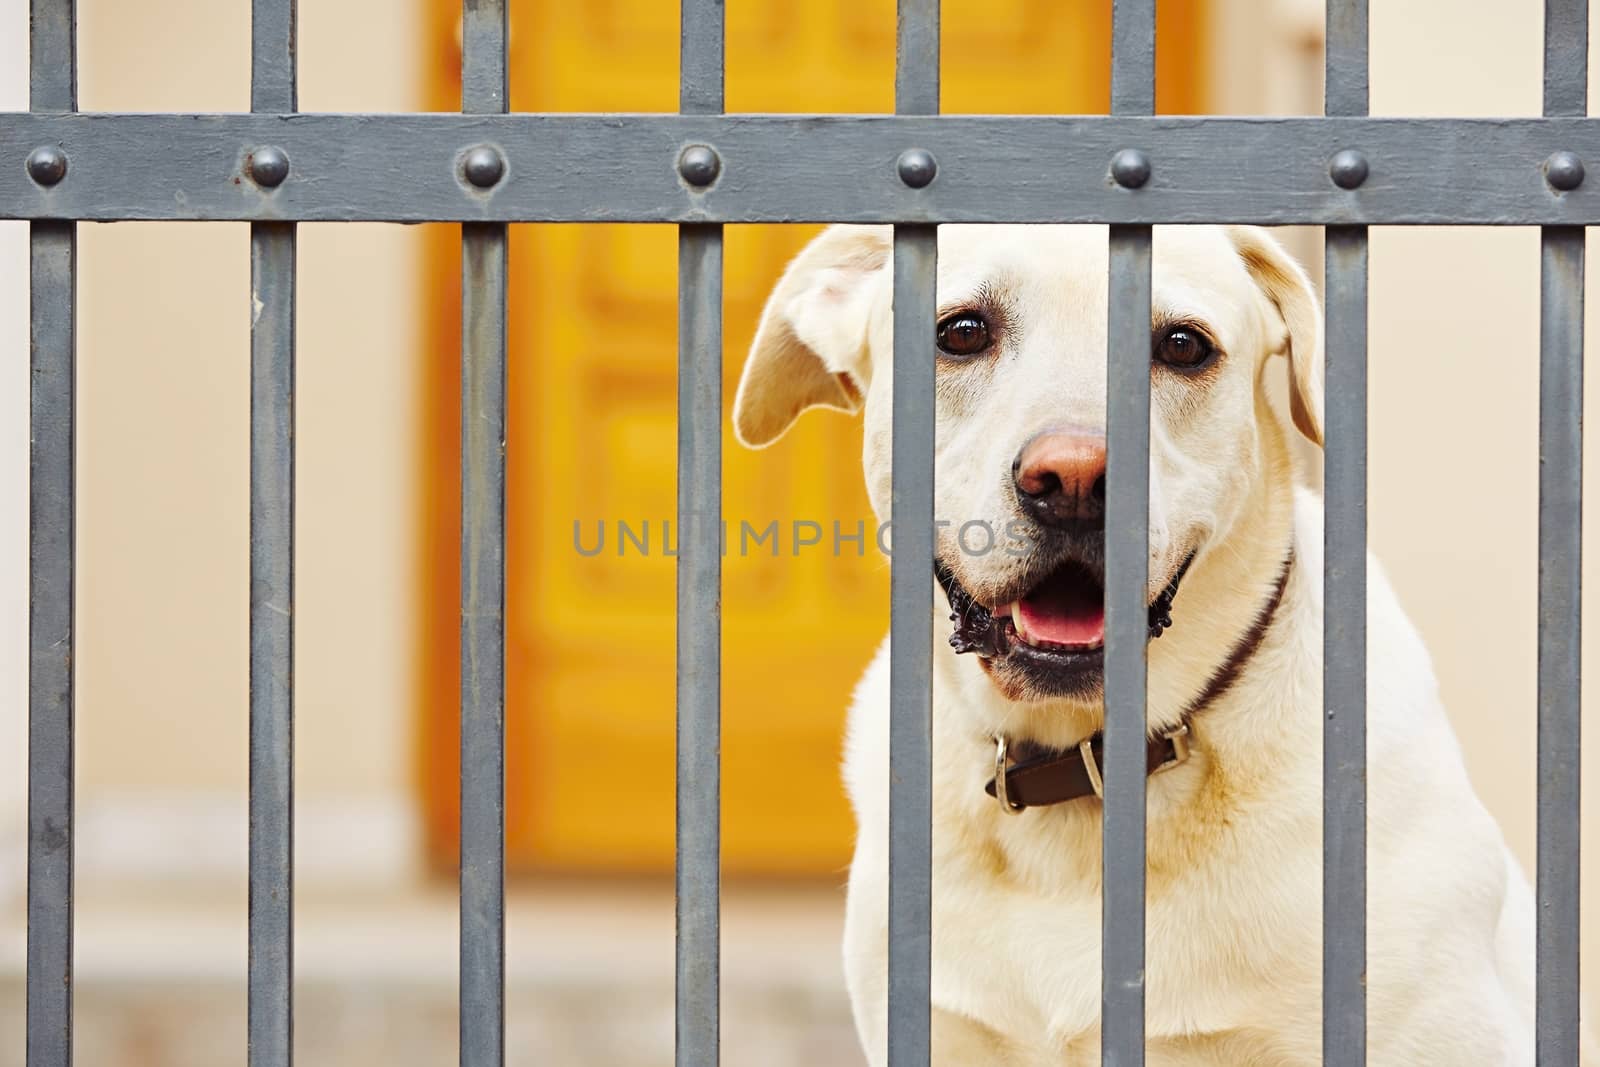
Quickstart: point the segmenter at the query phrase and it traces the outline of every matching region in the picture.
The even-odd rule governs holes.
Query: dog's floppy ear
[[[1302,434],[1319,447],[1323,444],[1323,322],[1316,294],[1305,272],[1271,235],[1257,227],[1229,226],[1230,235],[1253,279],[1279,314],[1286,329],[1287,354],[1290,362],[1290,405],[1293,421]]]
[[[795,258],[767,300],[734,402],[734,425],[738,440],[752,448],[764,447],[780,437],[804,410],[819,405],[852,413],[859,410],[871,375],[867,347],[874,277],[887,268],[892,250],[891,228],[881,226],[832,226],[817,237]]]

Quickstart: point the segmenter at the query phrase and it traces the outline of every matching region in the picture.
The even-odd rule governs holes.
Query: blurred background
[[[80,1060],[102,1067],[242,1064],[245,1060],[248,230],[243,224],[80,225],[77,1011]],[[625,1067],[671,1063],[673,568],[660,539],[675,502],[675,239],[672,227],[513,227],[508,632],[510,1053],[514,1062]],[[455,1059],[458,227],[302,224],[299,262],[297,702],[297,1053],[305,1065],[440,1064]],[[1428,641],[1476,783],[1526,865],[1533,861],[1538,237],[1533,230],[1374,229],[1371,256],[1371,539]],[[729,555],[725,578],[725,1048],[731,1064],[859,1063],[836,958],[851,824],[836,774],[847,694],[887,625],[887,571],[875,553],[777,555]],[[26,762],[27,228],[0,222],[0,1067],[22,1064]],[[1540,0],[1382,0],[1372,5],[1372,112],[1393,115],[1534,115],[1540,111]],[[83,110],[247,110],[250,5],[244,0],[79,0]],[[1107,109],[1110,0],[944,0],[944,105],[952,112],[1095,112]],[[892,110],[894,0],[729,0],[727,107],[735,112]],[[1158,106],[1166,113],[1310,114],[1320,111],[1322,6],[1314,0],[1166,0],[1161,6]],[[657,0],[527,3],[512,4],[513,109],[672,111],[677,101],[677,7]],[[302,110],[455,110],[459,54],[454,0],[302,0]],[[859,484],[857,424],[825,413],[758,457],[726,441],[726,511],[731,522],[873,523]],[[747,227],[727,230],[725,305],[729,402],[765,291],[815,227]],[[0,0],[0,109],[27,108],[27,3]],[[617,521],[650,526],[650,551],[617,555]],[[1320,274],[1319,233],[1291,230],[1285,239]],[[611,799],[595,803],[585,782],[604,766]]]

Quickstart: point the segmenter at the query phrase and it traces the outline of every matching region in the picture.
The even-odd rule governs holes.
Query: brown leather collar
[[[1004,738],[997,739],[995,775],[984,788],[989,795],[997,797],[1006,811],[1014,813],[1029,807],[1047,806],[1103,794],[1100,770],[1103,753],[1103,734],[1097,733],[1076,747],[1065,751],[1044,748],[1029,742],[1011,742]],[[1259,610],[1250,628],[1237,641],[1224,662],[1185,709],[1177,728],[1149,740],[1147,748],[1147,775],[1184,763],[1188,756],[1190,724],[1194,718],[1229,691],[1266,636],[1285,591],[1293,563],[1292,549],[1286,557],[1272,594]]]

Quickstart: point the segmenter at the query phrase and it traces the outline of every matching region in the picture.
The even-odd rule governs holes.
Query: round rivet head
[[[502,179],[505,171],[505,161],[497,149],[487,145],[481,145],[468,150],[462,162],[463,174],[467,181],[477,188],[486,189],[493,187]]]
[[[1575,154],[1569,151],[1558,151],[1550,156],[1544,167],[1545,177],[1550,186],[1559,191],[1571,191],[1577,189],[1585,180],[1585,169],[1582,160]]]
[[[1356,189],[1364,183],[1369,174],[1369,164],[1363,153],[1352,149],[1338,151],[1332,158],[1329,167],[1329,173],[1332,180],[1338,187],[1348,190]]]
[[[898,157],[896,166],[899,177],[907,187],[919,189],[931,185],[937,174],[938,168],[936,158],[925,149],[913,148],[905,151]]]
[[[1146,154],[1134,149],[1125,149],[1116,153],[1111,162],[1111,176],[1118,185],[1128,189],[1137,189],[1147,184],[1152,172],[1151,162]]]
[[[263,146],[254,150],[249,157],[248,166],[249,175],[256,184],[265,188],[275,188],[285,180],[289,172],[289,162],[286,154],[279,148],[272,146]]]
[[[706,145],[698,144],[685,148],[680,155],[678,162],[678,170],[682,178],[692,186],[703,188],[711,185],[719,177],[721,167],[720,158],[714,149]]]
[[[34,181],[43,186],[53,186],[62,180],[67,172],[67,157],[57,146],[42,146],[37,148],[27,157],[26,164],[27,172]]]

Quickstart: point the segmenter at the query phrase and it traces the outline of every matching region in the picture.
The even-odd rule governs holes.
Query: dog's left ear
[[[1286,331],[1286,352],[1290,362],[1290,405],[1293,421],[1302,434],[1319,447],[1323,444],[1323,322],[1316,294],[1306,273],[1272,236],[1259,227],[1233,226],[1227,230],[1250,275],[1281,317]]]

